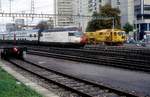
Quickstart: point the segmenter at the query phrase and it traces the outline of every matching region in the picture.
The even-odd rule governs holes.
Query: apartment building
[[[107,4],[111,4],[111,0],[88,0],[88,9],[87,9],[89,13],[93,14],[91,13],[95,12],[100,12],[100,8],[105,5]]]
[[[71,17],[74,13],[74,0],[54,0],[54,4],[55,8],[54,7],[55,11],[54,9],[56,15],[55,18],[55,26],[60,26],[58,27],[65,26],[70,26],[74,25],[74,21],[73,17]]]
[[[101,7],[102,6],[108,3],[111,3],[111,0],[55,0],[54,4],[55,6],[55,14],[59,15],[61,16],[56,16],[55,19],[55,26],[77,26],[81,27],[83,31],[85,31],[87,24],[88,23],[90,19],[85,17],[81,17],[84,16],[92,16],[93,12],[99,12],[99,11]],[[73,15],[73,17],[69,17],[69,15]],[[68,17],[67,16],[63,16],[64,14],[66,15],[67,13]]]
[[[144,33],[146,31],[150,31],[150,0],[135,0],[134,10],[135,14],[135,17],[137,21],[135,23],[137,26],[139,39],[143,39]]]
[[[112,0],[77,0],[81,3],[77,5],[80,5],[82,7],[79,7],[80,11],[79,12],[80,15],[83,15],[92,16],[93,12],[100,12],[100,8],[106,4],[109,3],[110,5],[111,1]],[[91,19],[92,18],[80,17],[80,23],[82,27],[82,28],[84,32],[86,28],[88,23]]]
[[[111,4],[113,8],[118,8],[119,9],[121,13],[120,12],[121,22],[121,27],[123,27],[127,22],[131,24],[132,25],[133,25],[135,20],[134,17],[134,0],[111,0]]]

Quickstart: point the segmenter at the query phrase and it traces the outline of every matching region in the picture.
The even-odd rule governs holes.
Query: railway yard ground
[[[74,77],[82,79],[87,80],[94,83],[103,85],[115,89],[129,93],[134,94],[139,96],[136,97],[150,97],[150,73],[138,70],[130,69],[126,69],[110,66],[105,66],[105,65],[88,63],[71,61],[67,60],[54,58],[50,57],[46,57],[37,55],[27,54],[26,58],[24,59],[29,61],[45,68],[60,72],[64,74],[67,74]],[[66,93],[64,89],[53,87],[56,85],[50,84],[44,80],[42,80],[35,76],[29,73],[27,73],[21,69],[20,69],[8,62],[3,60],[0,60],[1,61],[6,65],[13,69],[19,73],[23,75],[34,82],[44,87],[50,91],[54,92],[57,95],[61,97],[80,97],[78,96],[72,96],[75,94],[71,92],[71,96],[64,96],[64,94],[66,95],[70,95],[70,91]],[[114,96],[111,95],[107,96],[90,96],[93,97],[121,97],[119,96]],[[146,60],[145,64],[149,64],[149,60],[148,62],[146,58]],[[24,65],[21,61],[20,64],[20,65]],[[130,46],[133,48],[136,46]],[[41,72],[43,71],[39,70],[37,71]],[[142,62],[138,60],[139,61],[135,60],[138,62]],[[65,93],[61,93],[62,91],[65,92]],[[89,97],[87,96],[81,96],[84,97]],[[129,96],[124,96],[127,97],[131,97]],[[46,74],[47,76],[50,74]],[[125,45],[128,46],[130,45]],[[51,97],[53,96],[48,96]],[[135,97],[137,96],[132,96]]]
[[[49,58],[32,55],[28,55],[27,59],[30,60],[35,63],[39,64],[43,66],[47,66],[47,68],[50,68],[64,73],[69,74],[74,76],[79,77],[83,79],[87,79],[92,81],[100,83],[117,88],[122,90],[122,89],[126,91],[135,92],[139,94],[146,94],[150,95],[150,74],[142,72],[134,71],[123,69],[110,67],[97,65],[93,64],[89,64],[76,62],[63,60],[59,59]],[[39,61],[36,61],[37,60]]]

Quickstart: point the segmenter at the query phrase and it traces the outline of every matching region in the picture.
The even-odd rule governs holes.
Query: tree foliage
[[[112,28],[113,23],[113,19],[111,18],[114,18],[114,22],[115,28],[119,28],[118,27],[120,28],[120,18],[119,13],[120,15],[120,10],[116,8],[112,8],[111,5],[108,4],[104,6],[100,9],[100,13],[94,12],[92,16],[93,18],[92,20],[88,22],[88,25],[86,30],[87,32],[92,31],[94,31],[102,29]]]
[[[123,27],[127,34],[129,34],[130,31],[133,31],[133,26],[129,23],[127,23],[123,26],[125,27]]]

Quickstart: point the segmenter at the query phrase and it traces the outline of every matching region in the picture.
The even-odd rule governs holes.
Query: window
[[[74,36],[79,37],[83,35],[83,33],[81,32],[74,32]]]
[[[44,34],[40,33],[40,37],[43,37],[43,35]]]
[[[36,34],[34,34],[35,39],[36,38]]]
[[[68,33],[68,36],[74,36],[74,33]]]
[[[118,34],[119,36],[124,35],[125,35],[125,32],[118,32]]]
[[[32,37],[32,34],[30,34],[30,37]]]
[[[103,35],[102,31],[100,34],[99,32],[99,35]]]
[[[117,36],[117,34],[118,33],[114,32],[114,36]]]

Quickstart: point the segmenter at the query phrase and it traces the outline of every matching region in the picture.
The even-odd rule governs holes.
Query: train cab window
[[[99,35],[103,35],[102,31],[100,34],[99,32]]]
[[[43,35],[44,34],[40,33],[40,37],[43,37]]]
[[[68,36],[74,36],[74,33],[70,33],[69,31]]]
[[[117,32],[114,32],[114,36],[117,36]]]
[[[34,34],[35,39],[36,38],[36,34]]]
[[[32,34],[30,34],[30,37],[32,37]]]
[[[74,36],[79,37],[83,35],[83,33],[79,31],[80,32],[74,32]]]
[[[124,32],[118,32],[118,34],[119,36],[124,35]]]

